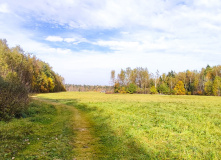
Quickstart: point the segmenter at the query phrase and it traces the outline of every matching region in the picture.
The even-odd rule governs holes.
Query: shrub
[[[175,95],[176,94],[175,90],[171,89],[169,93],[171,95]]]
[[[169,92],[169,86],[168,88],[167,84],[164,83],[162,84],[158,87],[159,93],[166,94],[170,93]]]
[[[150,93],[153,94],[157,94],[158,93],[155,87],[156,86],[152,86],[150,89]]]
[[[119,93],[120,91],[120,85],[117,81],[114,85],[114,93]]]
[[[128,93],[132,94],[136,92],[137,88],[135,84],[131,83],[129,86],[128,91]]]
[[[187,95],[191,95],[191,92],[187,92]]]
[[[122,94],[126,94],[127,92],[125,87],[121,87],[120,92]]]
[[[1,76],[0,79],[0,120],[9,120],[14,117],[20,117],[25,110],[27,109],[28,97],[28,92],[24,85],[17,81],[11,77],[13,79],[9,79],[11,78],[4,80]]]
[[[196,95],[203,95],[203,91],[199,90],[201,91],[197,91]]]

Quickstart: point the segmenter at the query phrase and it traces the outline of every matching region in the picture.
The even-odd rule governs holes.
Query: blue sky
[[[158,70],[162,73],[166,73],[171,70],[179,71],[192,70],[199,70],[208,64],[212,66],[221,64],[221,0],[122,0],[39,0],[35,1],[21,0],[0,0],[0,39],[7,39],[10,48],[19,44],[27,53],[32,53],[42,60],[49,63],[55,71],[64,77],[66,83],[77,84],[102,85],[109,85],[111,70],[119,71],[128,67],[147,67],[150,73],[154,73]]]

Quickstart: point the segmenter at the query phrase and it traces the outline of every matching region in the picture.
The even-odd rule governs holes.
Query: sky
[[[52,66],[54,71],[65,78],[65,83],[71,84],[92,85],[110,85],[110,76],[111,70],[115,70],[117,74],[121,69],[141,67],[148,69],[150,73],[155,73],[158,69],[160,74],[168,72],[172,70],[178,72],[188,70],[200,70],[208,64],[212,66],[221,64],[221,0],[38,0],[34,1],[26,0],[0,0],[0,39],[6,39],[10,48],[20,45],[26,53],[31,53]]]

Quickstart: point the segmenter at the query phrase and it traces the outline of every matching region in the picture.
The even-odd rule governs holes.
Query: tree
[[[121,69],[121,71],[116,80],[119,86],[118,88],[119,92],[122,87],[128,89],[131,83],[137,86],[136,93],[155,93],[153,86],[161,93],[166,94],[181,94],[204,95],[202,94],[209,95],[216,95],[221,96],[221,90],[220,86],[221,80],[221,65],[210,67],[208,64],[206,68],[202,68],[200,72],[194,70],[192,71],[188,70],[181,72],[176,73],[173,71],[171,71],[166,74],[159,75],[159,71],[156,72],[156,75],[152,74],[149,74],[147,68],[138,67],[133,69],[129,68],[129,67],[125,70]],[[152,90],[152,92],[149,91]],[[169,93],[168,91],[169,88]]]
[[[158,88],[159,93],[166,94],[170,93],[169,92],[169,88],[166,83],[164,83],[160,84],[160,86]]]
[[[128,89],[128,93],[132,94],[136,92],[137,88],[135,84],[131,83],[130,84]]]
[[[115,81],[115,70],[112,70],[111,73],[111,85],[114,85]]]
[[[182,81],[179,81],[176,85],[174,89],[175,93],[175,94],[180,95],[185,95],[185,91],[184,84]]]
[[[176,73],[175,72],[171,70],[172,71],[167,74],[167,79],[168,85],[170,89],[170,93],[174,92],[173,91],[174,86],[175,82]]]
[[[214,96],[220,96],[221,84],[221,78],[217,76],[216,76],[213,83],[212,90]]]
[[[150,89],[150,93],[153,94],[157,94],[158,93],[156,88],[154,87],[156,86],[152,86]]]
[[[142,88],[144,94],[148,85],[149,79],[149,74],[147,68],[141,68],[143,67],[139,68],[138,72],[139,70],[138,74],[140,79],[140,88]]]
[[[126,76],[125,81],[125,83],[128,87],[131,82],[131,78],[130,80],[131,76],[131,73],[132,71],[130,67],[128,67],[127,69],[126,67],[125,76]]]
[[[209,95],[213,95],[213,85],[212,81],[208,80],[210,81],[205,82],[205,87],[204,88],[205,94],[209,96]]]
[[[155,88],[157,88],[157,86],[159,79],[158,81],[159,75],[159,71],[157,70],[155,77]]]
[[[53,72],[52,68],[46,63],[29,54],[25,54],[25,53],[20,46],[12,47],[14,48],[9,48],[6,40],[0,40],[0,84],[0,119],[7,119],[11,117],[19,115],[24,109],[28,101],[28,93],[33,92],[46,92],[65,91],[64,83],[64,79],[59,75]]]
[[[115,70],[112,70],[111,73],[111,80],[110,81],[111,85],[113,88],[112,87],[113,91],[111,92],[114,92],[114,88],[115,80]]]
[[[123,86],[125,85],[125,72],[122,68],[120,74],[118,74],[118,77],[120,85]]]
[[[120,86],[119,82],[115,82],[114,89],[114,93],[119,93],[120,91]]]

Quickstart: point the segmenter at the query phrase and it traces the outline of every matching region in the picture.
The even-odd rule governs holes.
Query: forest
[[[24,111],[29,101],[29,96],[28,98],[29,93],[39,93],[52,92],[65,91],[65,87],[63,83],[64,79],[59,75],[53,71],[51,67],[46,63],[42,61],[34,56],[25,53],[20,46],[12,47],[14,48],[9,48],[6,40],[0,40],[0,119],[9,119],[12,117],[20,116]]]
[[[176,73],[175,71],[171,71],[167,73],[164,73],[160,75],[158,70],[155,74],[149,73],[148,68],[143,68],[141,67],[133,69],[127,67],[126,70],[122,69],[119,74],[115,75],[115,70],[111,70],[111,83],[113,84],[115,93],[129,93],[158,94],[156,93],[163,94],[186,95],[197,95],[220,96],[221,84],[221,65],[210,67],[212,66],[207,65],[206,68],[202,68],[200,72],[195,70],[193,71],[188,70],[181,72]]]
[[[95,85],[81,85],[69,84],[65,84],[66,91],[70,91],[81,92],[87,92],[89,91],[98,92],[113,93],[113,86],[109,86]]]

